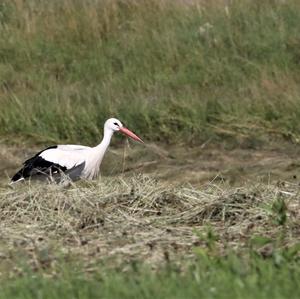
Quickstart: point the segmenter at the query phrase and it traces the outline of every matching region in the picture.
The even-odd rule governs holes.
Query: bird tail
[[[24,180],[23,174],[21,169],[20,171],[17,172],[11,179],[10,185],[11,184],[12,184],[22,180]]]

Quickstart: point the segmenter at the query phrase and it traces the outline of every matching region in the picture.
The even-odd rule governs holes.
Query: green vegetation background
[[[229,133],[242,131],[254,136],[259,132],[277,133],[283,136],[298,136],[300,132],[299,70],[300,56],[300,1],[258,0],[231,1],[227,6],[219,1],[208,1],[204,4],[181,1],[163,1],[155,0],[125,1],[111,0],[71,1],[3,0],[0,5],[0,135],[5,136],[20,136],[31,137],[36,141],[62,141],[95,144],[101,138],[103,123],[110,116],[117,117],[147,140],[174,142],[180,140],[194,142],[205,140],[209,136],[218,136],[226,128]]]

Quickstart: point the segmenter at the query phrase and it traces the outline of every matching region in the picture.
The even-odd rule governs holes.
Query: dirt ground
[[[254,149],[238,147],[232,148],[224,144],[205,144],[195,147],[187,147],[183,144],[169,146],[151,143],[142,145],[125,142],[123,147],[111,147],[106,155],[102,164],[101,173],[103,177],[112,176],[122,173],[129,175],[136,173],[143,173],[174,184],[189,183],[196,187],[209,182],[223,181],[234,186],[247,184],[248,181],[265,182],[263,183],[285,180],[295,183],[300,179],[300,146],[295,144],[280,142]],[[9,146],[0,142],[0,180],[5,184],[14,173],[21,165],[24,160],[32,155],[43,147],[40,146],[29,149],[26,145],[14,146]]]
[[[104,160],[102,171],[102,180],[94,182],[76,182],[73,187],[64,189],[54,185],[34,185],[28,186],[21,184],[16,188],[7,188],[6,184],[22,162],[41,147],[36,147],[29,150],[24,146],[9,146],[2,143],[0,147],[0,219],[0,268],[14,275],[22,271],[14,266],[19,256],[26,256],[33,268],[53,268],[59,260],[57,253],[62,254],[66,260],[75,258],[83,261],[87,271],[93,271],[97,266],[97,261],[110,260],[112,266],[138,260],[144,261],[154,267],[166,262],[194,258],[194,248],[206,246],[206,241],[195,232],[205,233],[207,224],[218,234],[218,248],[222,251],[222,247],[245,248],[253,235],[263,235],[276,241],[280,234],[284,234],[284,244],[293,244],[299,241],[300,232],[299,221],[299,195],[300,162],[298,145],[282,144],[256,149],[238,147],[231,149],[226,145],[206,144],[201,146],[186,148],[182,145],[175,146],[160,146],[154,143],[143,146],[126,142],[124,147],[112,147]],[[280,204],[282,198],[286,204],[284,214],[288,216],[284,227],[276,223],[282,219],[281,209],[274,210],[274,200]],[[271,255],[273,244],[268,244],[268,247],[259,248],[263,255]]]

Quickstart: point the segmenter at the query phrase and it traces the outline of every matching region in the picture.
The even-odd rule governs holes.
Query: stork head
[[[135,134],[128,129],[123,126],[123,125],[118,119],[114,118],[109,118],[105,123],[104,128],[105,130],[109,130],[113,132],[119,132],[133,139],[142,143],[144,142]]]

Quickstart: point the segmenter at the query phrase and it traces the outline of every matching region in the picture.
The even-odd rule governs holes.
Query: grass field
[[[210,136],[233,137],[242,133],[256,138],[265,133],[297,140],[299,135],[299,67],[300,49],[299,30],[300,6],[298,1],[255,0],[233,1],[227,5],[219,1],[186,1],[151,0],[139,1],[95,0],[86,2],[78,1],[34,1],[1,1],[0,12],[0,91],[0,134],[8,136],[27,136],[36,141],[61,141],[97,143],[100,137],[104,120],[113,115],[121,118],[126,124],[149,140],[174,142],[180,140],[198,143]]]
[[[44,277],[40,274],[27,273],[26,277],[18,278],[13,284],[9,283],[0,286],[0,298],[58,298],[125,298],[198,298],[265,298],[298,298],[300,290],[298,282],[300,278],[299,271],[299,264],[292,266],[284,260],[280,266],[271,261],[267,261],[254,257],[247,261],[239,259],[232,255],[227,259],[199,259],[185,274],[179,273],[177,269],[166,268],[159,273],[153,273],[146,269],[134,267],[123,274],[116,271],[107,271],[99,265],[98,273],[89,276],[81,273],[83,272],[74,273],[74,267],[72,270],[60,269],[63,274],[54,278]]]
[[[2,0],[0,4],[0,298],[279,298],[298,298],[300,293],[300,228],[299,224],[300,130],[300,70],[300,2],[296,0],[243,0],[239,1],[171,0],[67,0],[57,1],[35,0]],[[58,143],[98,144],[101,139],[104,120],[112,116],[117,117],[146,141],[145,145],[131,144],[116,136],[101,168],[102,177],[92,182],[77,182],[68,186],[33,183],[7,187],[8,180],[25,159],[42,147]]]

